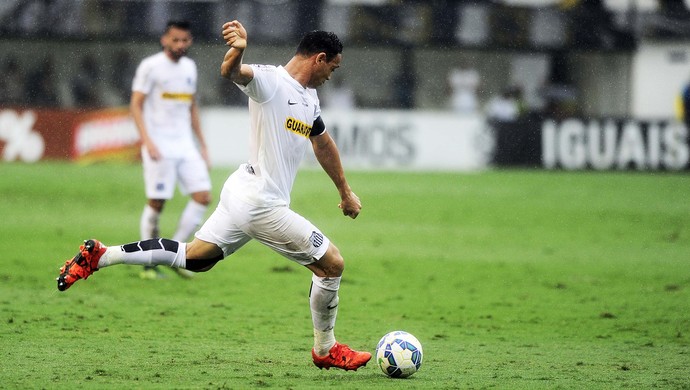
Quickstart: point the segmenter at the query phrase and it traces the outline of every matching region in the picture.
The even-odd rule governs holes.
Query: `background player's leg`
[[[143,210],[140,222],[140,236],[141,240],[146,240],[160,237],[159,222],[160,216],[165,204],[165,199],[149,199]],[[165,276],[152,265],[145,265],[143,270],[140,276],[145,279],[154,279]],[[177,240],[181,242],[185,240]]]
[[[145,206],[140,219],[140,237],[142,240],[159,237],[159,221],[161,212],[165,202],[164,200],[149,200]]]
[[[177,230],[173,236],[173,239],[179,241],[186,241],[196,230],[202,222],[208,207],[210,196],[207,191],[203,193],[199,193],[193,194],[192,199],[189,200],[181,216]],[[204,198],[203,194],[208,194]],[[203,200],[201,203],[198,199]]]

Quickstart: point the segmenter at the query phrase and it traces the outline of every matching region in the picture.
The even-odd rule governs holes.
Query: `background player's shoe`
[[[195,277],[195,272],[182,268],[173,268],[173,270],[176,274],[184,279],[191,279]]]
[[[70,260],[66,261],[64,266],[60,270],[60,274],[57,279],[58,285],[58,290],[64,291],[79,279],[87,279],[90,275],[98,270],[98,262],[100,258],[105,252],[107,247],[101,244],[98,240],[92,239],[84,241],[80,248],[80,252]]]
[[[161,271],[158,267],[154,266],[145,266],[143,270],[141,271],[139,275],[141,279],[150,280],[163,279],[167,278],[167,275]]]
[[[169,276],[161,270],[159,266],[145,266],[139,275],[141,279],[149,280],[164,279]],[[179,276],[185,279],[190,279],[194,277],[195,273],[191,271],[184,269],[171,267],[170,269],[174,272]]]
[[[361,367],[366,365],[371,358],[371,354],[368,352],[355,351],[349,348],[347,345],[336,342],[334,346],[329,351],[329,355],[323,357],[316,355],[315,351],[312,348],[312,355],[314,364],[321,369],[328,369],[332,367],[348,370],[356,370]]]

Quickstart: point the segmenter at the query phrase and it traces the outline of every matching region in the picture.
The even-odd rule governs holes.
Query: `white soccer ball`
[[[422,346],[415,336],[404,331],[393,331],[383,336],[376,347],[376,363],[387,376],[395,378],[406,378],[418,371],[421,366],[423,359],[423,353]]]

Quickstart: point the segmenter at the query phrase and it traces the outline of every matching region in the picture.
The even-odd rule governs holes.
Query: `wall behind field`
[[[447,80],[450,69],[462,64],[478,69],[481,79],[477,95],[482,105],[509,85],[518,85],[523,88],[528,109],[543,109],[543,100],[540,95],[551,73],[554,53],[448,48],[417,48],[408,54],[399,46],[352,46],[345,47],[342,67],[336,73],[354,89],[360,108],[395,108],[392,96],[396,84],[395,77],[401,71],[403,62],[411,62],[416,80],[414,95],[415,108],[436,110],[448,108],[449,95]],[[34,69],[46,58],[54,60],[59,94],[64,107],[74,107],[70,94],[72,79],[79,70],[79,63],[84,56],[91,55],[97,59],[104,82],[122,65],[116,57],[123,49],[129,53],[133,68],[143,58],[160,50],[157,42],[49,41],[18,39],[6,40],[0,39],[3,58],[17,57],[26,74]],[[584,115],[601,116],[611,115],[621,116],[630,114],[632,53],[568,52],[566,65],[573,76],[573,82]],[[212,43],[200,42],[191,47],[190,56],[197,62],[199,69],[199,98],[202,105],[242,105],[246,101],[232,84],[219,77],[219,66],[226,49],[222,42]],[[294,53],[293,45],[263,45],[251,46],[245,54],[245,63],[284,64]],[[111,105],[126,105],[127,101],[110,99]]]

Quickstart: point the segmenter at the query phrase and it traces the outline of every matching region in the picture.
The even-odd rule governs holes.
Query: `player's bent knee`
[[[162,212],[166,201],[163,199],[148,199],[147,204],[152,208],[158,212]]]
[[[344,260],[338,249],[334,244],[330,244],[326,253],[317,261],[307,266],[315,275],[322,277],[337,277],[341,276],[344,270]]]
[[[211,269],[216,263],[224,258],[224,254],[221,248],[215,244],[195,238],[191,242],[186,245],[186,269],[193,272],[205,272]]]
[[[207,206],[211,203],[212,199],[211,193],[209,192],[199,192],[192,194],[192,199],[196,202],[202,205]]]

